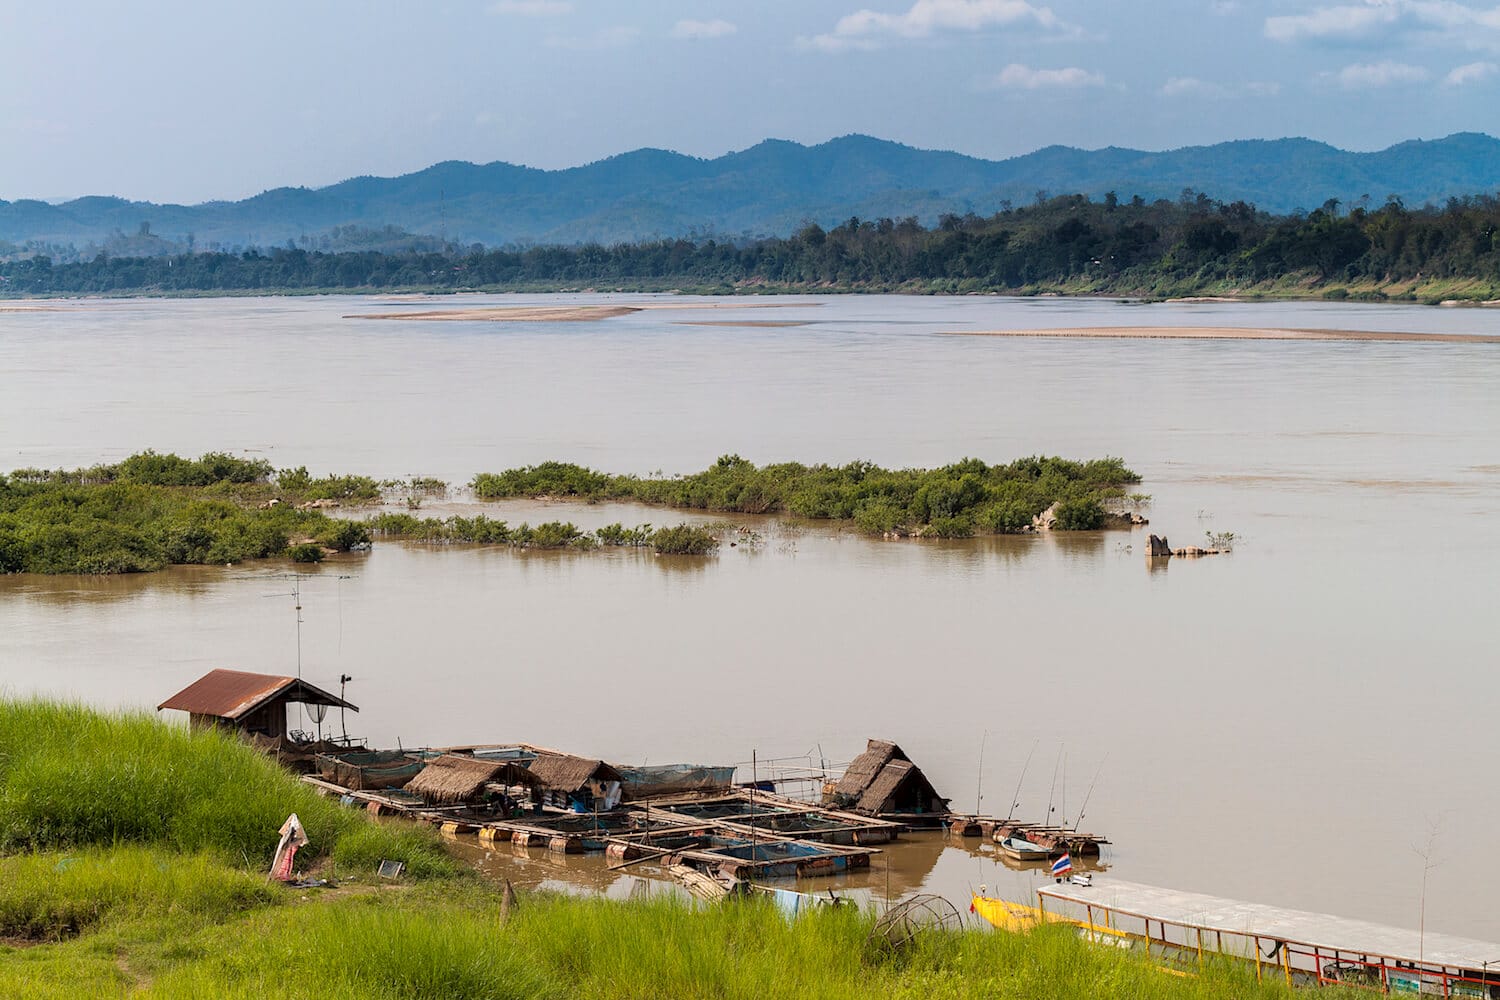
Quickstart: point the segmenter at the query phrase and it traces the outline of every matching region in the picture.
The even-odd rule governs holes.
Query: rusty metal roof
[[[272,675],[216,668],[158,705],[158,710],[171,709],[232,720],[237,720],[274,698],[285,695],[288,701],[345,708],[358,712],[357,707],[307,682],[291,676]]]

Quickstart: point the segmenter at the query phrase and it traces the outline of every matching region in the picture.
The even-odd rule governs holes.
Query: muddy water
[[[351,299],[80,302],[50,312],[0,314],[0,468],[89,464],[143,449],[250,451],[281,466],[466,480],[476,472],[560,457],[618,471],[693,471],[731,450],[752,458],[936,464],[970,454],[998,461],[1026,454],[1120,455],[1145,476],[1153,529],[1184,545],[1227,530],[1241,539],[1232,556],[1148,568],[1142,533],[990,539],[966,543],[875,542],[824,528],[745,521],[760,538],[695,562],[624,552],[581,554],[384,545],[316,568],[303,583],[303,669],[315,683],[351,673],[349,731],[389,745],[523,739],[630,762],[847,762],[871,735],[900,741],[958,806],[1015,813],[1075,818],[1097,773],[1083,822],[1114,840],[1104,862],[1121,877],[1414,926],[1429,837],[1428,927],[1500,941],[1489,848],[1500,825],[1492,715],[1500,694],[1495,623],[1500,531],[1500,348],[1481,344],[940,338],[939,331],[1098,326],[1270,326],[1497,334],[1496,311],[1314,305],[1129,305],[1102,301],[822,298],[776,313],[796,327],[689,325],[766,319],[748,310],[645,312],[585,323],[355,322],[342,315],[394,305]],[[48,692],[104,704],[150,706],[211,666],[290,671],[298,655],[287,565],[185,569],[134,579],[0,578],[0,683],[8,693]],[[968,845],[924,837],[887,856],[893,894],[924,888],[959,898],[972,883],[1022,895],[1035,879]],[[676,522],[680,516],[654,509],[524,504],[489,511],[513,521]],[[558,299],[492,296],[472,304],[554,304]],[[877,864],[861,891],[883,894],[887,873]],[[617,874],[577,880],[623,894]],[[539,881],[570,878],[532,858]]]

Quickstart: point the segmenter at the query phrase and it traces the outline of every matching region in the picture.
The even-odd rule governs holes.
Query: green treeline
[[[780,463],[759,467],[736,455],[728,455],[701,473],[668,479],[608,475],[568,463],[553,462],[476,476],[471,485],[481,499],[526,496],[576,497],[591,500],[630,500],[679,508],[754,514],[788,514],[804,518],[848,520],[871,535],[895,532],[950,538],[1028,530],[1036,516],[1055,504],[1057,526],[1065,530],[1092,530],[1105,526],[1107,502],[1123,495],[1125,486],[1140,481],[1118,458],[1079,462],[1053,457],[1033,457],[998,466],[971,458],[937,469],[886,470],[865,461],[839,466]]]
[[[416,288],[437,290],[570,287],[735,289],[745,287],[931,291],[1067,292],[1160,295],[1251,289],[1273,294],[1329,293],[1380,299],[1484,298],[1500,296],[1500,198],[1487,195],[1451,200],[1444,206],[1409,209],[1396,198],[1374,209],[1362,202],[1346,209],[1334,199],[1307,215],[1272,216],[1242,201],[1226,204],[1186,190],[1178,201],[1060,196],[985,217],[947,215],[929,229],[913,219],[850,220],[830,230],[811,224],[790,236],[746,242],[674,239],[625,244],[453,250],[446,253],[321,252],[293,249],[148,257],[98,256],[90,261],[55,263],[45,255],[0,264],[0,292],[12,294],[166,293]]]

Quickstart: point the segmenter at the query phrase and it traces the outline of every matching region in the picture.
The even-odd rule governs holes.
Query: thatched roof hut
[[[940,796],[922,772],[896,744],[889,741],[870,739],[865,752],[852,762],[839,782],[825,797],[825,804],[845,808],[868,815],[940,815],[946,812],[949,800]]]
[[[616,768],[602,760],[585,758],[542,750],[529,766],[531,774],[537,779],[543,790],[543,800],[554,807],[576,810],[580,808],[605,811],[615,808],[620,802],[622,791],[622,776]]]
[[[561,792],[570,793],[589,788],[595,783],[618,782],[623,780],[617,769],[601,760],[582,758],[566,754],[543,752],[530,764],[530,771],[543,787]]]
[[[455,754],[446,754],[429,762],[425,768],[405,786],[407,791],[418,795],[431,804],[457,804],[471,801],[479,797],[487,785],[493,783],[534,786],[538,783],[536,777],[525,768],[511,762],[483,760]]]

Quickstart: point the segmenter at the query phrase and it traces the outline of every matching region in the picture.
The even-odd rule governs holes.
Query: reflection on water
[[[1051,758],[1098,778],[1088,823],[1115,842],[1105,860],[1121,878],[1416,926],[1423,867],[1410,845],[1438,831],[1425,915],[1433,929],[1500,941],[1500,921],[1473,853],[1500,825],[1484,708],[1500,698],[1493,632],[1494,563],[1500,551],[1500,353],[1492,345],[940,338],[937,330],[1160,324],[1500,333],[1500,312],[1338,304],[1128,305],[1100,301],[837,297],[777,312],[802,328],[681,327],[647,311],[591,324],[354,323],[349,299],[89,302],[81,309],[0,315],[0,467],[88,465],[143,449],[248,451],[281,466],[385,476],[434,475],[460,485],[476,473],[558,458],[619,472],[692,472],[733,451],[759,462],[872,460],[891,467],[1048,454],[1122,457],[1143,475],[1151,527],[1131,532],[939,542],[871,540],[823,526],[685,514],[637,505],[510,503],[481,508],[512,523],[570,520],[583,527],[702,520],[752,528],[761,539],[700,561],[625,551],[581,553],[387,543],[304,571],[301,657],[314,684],[352,674],[350,730],[387,746],[523,740],[627,762],[721,762],[806,754],[847,762],[872,735],[897,740],[945,793],[972,803],[984,744],[983,808],[1008,802],[1032,746],[1038,758],[1021,783],[1016,816],[1041,819],[1051,798]],[[149,708],[211,667],[292,671],[298,654],[288,563],[101,579],[0,578],[0,688]],[[1020,898],[1038,877],[969,847],[914,837],[847,883],[854,892],[904,894],[928,885],[956,899],[977,883]],[[541,885],[594,877],[599,891],[628,894],[636,876],[530,856],[508,860]],[[1147,530],[1185,547],[1233,531],[1234,554],[1153,566],[1143,552]],[[480,508],[456,496],[423,505],[424,517]],[[1337,871],[1316,845],[1339,844]]]

